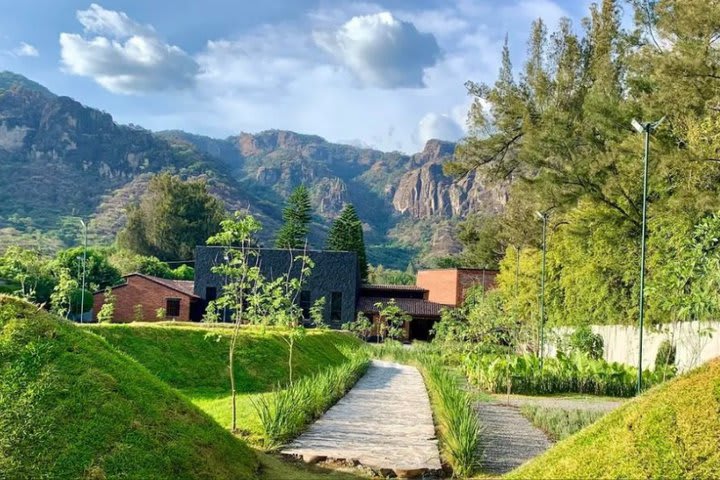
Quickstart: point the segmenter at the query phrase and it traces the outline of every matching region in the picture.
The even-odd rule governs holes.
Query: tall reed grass
[[[279,388],[270,394],[261,396],[253,400],[253,406],[259,418],[262,430],[263,445],[269,449],[275,448],[301,433],[308,424],[319,417],[347,393],[368,368],[369,360],[363,349],[350,354],[349,361],[339,366],[327,369],[317,374],[300,380],[285,388]]]

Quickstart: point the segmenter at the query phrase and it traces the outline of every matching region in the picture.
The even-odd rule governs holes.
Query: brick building
[[[125,283],[111,288],[115,298],[114,322],[123,323],[131,322],[136,319],[136,305],[141,305],[142,321],[157,321],[157,311],[161,308],[165,309],[166,320],[191,321],[199,321],[202,316],[202,304],[199,297],[194,294],[193,289],[194,281],[171,280],[135,273],[124,277]],[[104,303],[104,292],[96,292],[93,298],[93,318],[97,320],[97,314]]]
[[[429,291],[428,300],[444,305],[457,307],[462,304],[470,287],[477,285],[483,285],[485,291],[495,289],[498,270],[458,268],[447,269],[423,270],[417,272],[416,285]]]

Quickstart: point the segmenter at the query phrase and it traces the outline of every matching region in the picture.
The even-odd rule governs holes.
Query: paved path
[[[303,457],[306,461],[325,460],[342,460],[356,462],[381,474],[387,474],[391,469],[399,476],[418,476],[428,472],[440,471],[441,467],[430,405],[423,379],[415,367],[374,360],[367,372],[349,393],[327,412],[304,433],[282,451],[283,454]]]
[[[522,415],[516,407],[487,402],[482,402],[475,405],[483,428],[481,436],[481,472],[488,474],[503,474],[519,466],[526,461],[542,453],[552,445],[544,433],[536,427]]]

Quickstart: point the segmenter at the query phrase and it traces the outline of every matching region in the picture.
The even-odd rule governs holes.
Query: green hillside
[[[37,309],[34,305],[0,295],[0,478],[194,478],[255,478],[259,464],[254,452],[130,357],[119,353],[100,337]]]
[[[660,386],[629,402],[591,426],[562,442],[541,456],[509,474],[508,478],[704,478],[720,478],[720,360],[716,360],[685,375]]]

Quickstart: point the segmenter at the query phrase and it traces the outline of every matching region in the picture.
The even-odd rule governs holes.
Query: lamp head
[[[632,127],[639,133],[643,133],[645,131],[645,127],[641,124],[635,119],[633,118],[631,122]]]
[[[544,220],[546,218],[546,214],[539,211],[536,211],[535,213],[538,218],[542,220]]]

